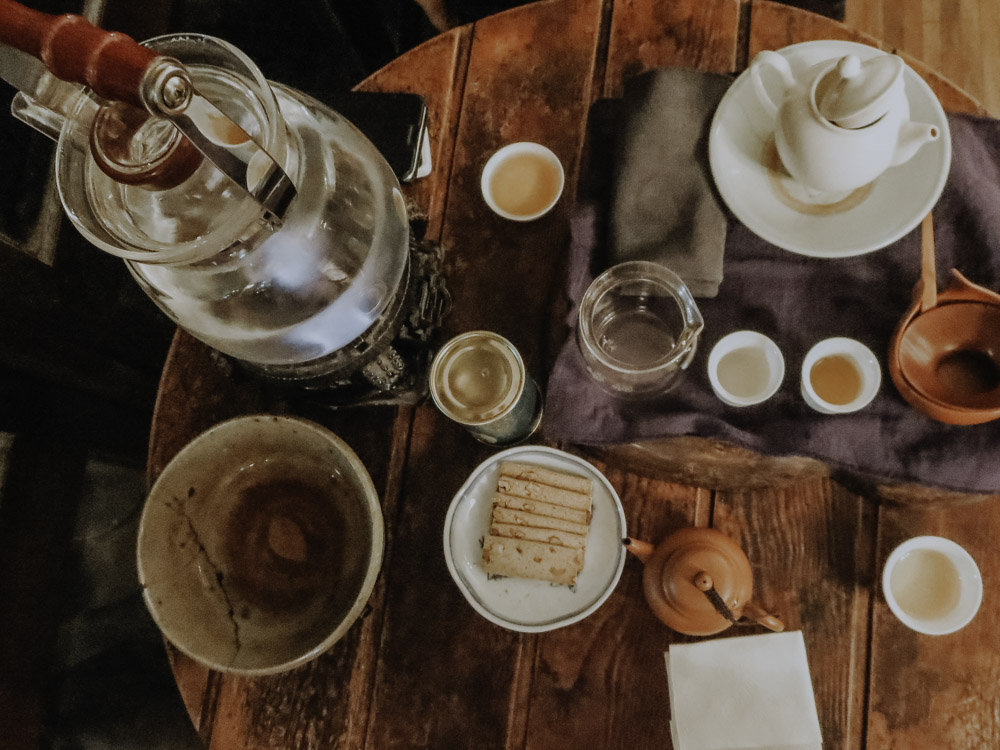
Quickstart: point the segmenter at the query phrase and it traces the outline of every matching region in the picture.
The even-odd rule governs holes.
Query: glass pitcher
[[[688,288],[679,276],[660,264],[648,261],[628,261],[608,268],[591,283],[580,302],[577,339],[586,369],[603,390],[622,400],[643,400],[661,396],[679,383],[693,359],[705,322]]]
[[[310,380],[343,368],[365,348],[352,345],[399,303],[409,264],[409,229],[404,201],[395,174],[377,149],[343,117],[301,92],[268,81],[247,57],[226,42],[205,35],[177,34],[150,39],[144,45],[182,63],[199,93],[239,127],[228,127],[224,118],[211,137],[234,148],[248,135],[290,178],[295,194],[277,222],[260,201],[195,151],[184,157],[179,131],[168,121],[144,115],[133,123],[112,104],[75,85],[64,83],[45,73],[32,91],[17,95],[13,108],[16,116],[57,139],[56,168],[59,196],[72,223],[93,245],[122,258],[141,287],[172,320],[200,340],[265,375],[287,380]],[[129,164],[143,166],[133,180]],[[149,166],[159,160],[166,166],[160,171]]]

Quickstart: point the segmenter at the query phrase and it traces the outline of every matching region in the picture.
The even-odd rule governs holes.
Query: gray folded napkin
[[[660,68],[628,80],[617,116],[619,127],[614,144],[612,188],[609,216],[609,264],[632,260],[652,260],[667,266],[683,279],[695,297],[715,297],[723,274],[723,255],[726,233],[726,217],[715,192],[708,163],[707,146],[710,122],[717,105],[732,81],[732,77],[685,68]]]

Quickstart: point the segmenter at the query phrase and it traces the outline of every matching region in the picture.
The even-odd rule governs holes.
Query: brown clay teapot
[[[702,636],[719,633],[744,618],[777,632],[784,630],[783,622],[749,602],[754,591],[751,567],[743,550],[725,534],[711,528],[685,528],[673,533],[657,546],[629,538],[623,540],[624,546],[644,562],[643,588],[646,599],[656,616],[672,629],[682,634]]]

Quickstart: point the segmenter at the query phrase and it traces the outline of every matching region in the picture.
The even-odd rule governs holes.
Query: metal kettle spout
[[[906,162],[913,157],[924,144],[937,139],[941,135],[938,127],[934,125],[912,121],[906,121],[900,127],[897,143],[891,162],[891,166],[897,166]]]

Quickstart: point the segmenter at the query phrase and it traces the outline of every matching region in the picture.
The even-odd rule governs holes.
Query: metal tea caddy
[[[14,115],[56,141],[56,177],[61,202],[72,223],[93,245],[121,258],[144,291],[179,327],[267,380],[332,391],[331,402],[384,403],[417,401],[424,394],[430,354],[426,345],[450,305],[436,251],[415,239],[397,178],[380,152],[345,118],[301,92],[266,80],[251,60],[225,41],[196,33],[161,36],[139,45],[127,36],[101,31],[79,15],[49,16],[7,0],[0,0],[0,73],[19,89],[12,106]]]

